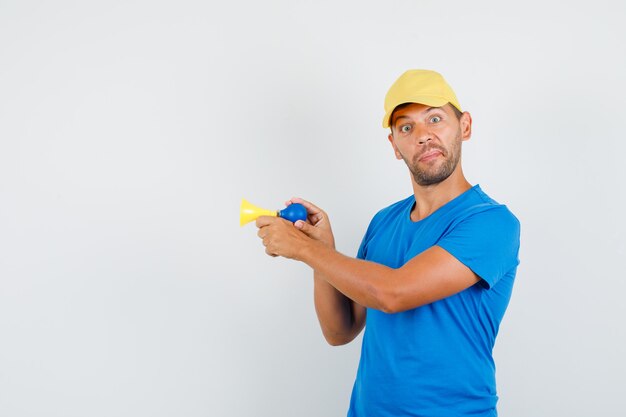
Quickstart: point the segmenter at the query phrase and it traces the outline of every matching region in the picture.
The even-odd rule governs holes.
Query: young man
[[[461,143],[471,138],[471,114],[462,111],[455,94],[439,73],[423,70],[410,70],[403,74],[391,87],[386,97],[383,127],[392,129],[388,139],[397,158],[405,161],[411,175],[413,195],[378,212],[369,226],[355,260],[334,250],[334,239],[326,213],[311,203],[295,198],[289,201],[304,204],[308,211],[308,222],[291,223],[276,217],[262,217],[257,220],[258,233],[269,255],[291,258],[307,263],[314,271],[316,309],[323,333],[330,345],[340,345],[352,341],[365,326],[361,357],[348,416],[475,416],[496,416],[495,369],[492,352],[499,326],[509,301],[518,264],[519,222],[509,210],[486,195],[478,185],[472,186],[464,177],[461,165]]]

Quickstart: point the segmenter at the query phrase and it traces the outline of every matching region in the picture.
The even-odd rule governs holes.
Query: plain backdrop
[[[323,340],[312,305],[312,273],[304,264],[265,255],[253,225],[238,225],[240,198],[277,210],[292,195],[309,199],[329,211],[340,251],[353,256],[372,216],[380,209],[412,193],[405,165],[395,159],[381,125],[384,95],[393,81],[408,68],[436,69],[445,76],[474,120],[473,137],[463,147],[466,177],[509,207],[522,222],[521,261],[511,303],[495,346],[500,416],[622,416],[626,390],[625,223],[624,112],[626,105],[626,7],[622,1],[231,1],[0,1],[0,417],[159,416],[345,416],[359,358],[361,337],[346,347],[330,347]]]

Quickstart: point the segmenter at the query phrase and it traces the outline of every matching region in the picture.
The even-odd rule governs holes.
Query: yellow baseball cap
[[[452,105],[462,112],[460,105],[454,92],[441,75],[435,71],[427,70],[408,70],[399,77],[390,88],[386,95],[384,104],[385,114],[382,125],[387,129],[390,125],[390,118],[392,113],[397,106],[407,103],[417,103],[435,107],[441,107],[448,103]]]

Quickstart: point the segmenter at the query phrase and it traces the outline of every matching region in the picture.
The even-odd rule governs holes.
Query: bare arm
[[[353,340],[364,327],[366,311],[365,307],[359,305],[333,287],[324,275],[314,269],[314,300],[315,308],[322,332],[328,343],[334,346],[346,344]],[[308,236],[321,242],[328,247],[334,249],[335,245],[334,238],[328,217],[324,211],[307,201],[295,198],[286,203],[300,203],[306,207],[308,214],[308,221],[312,226],[308,232]]]
[[[421,306],[455,294],[478,282],[479,278],[474,272],[442,248],[434,246],[415,257],[401,268],[395,269],[376,263],[347,257],[321,242],[308,237],[310,225],[303,223],[297,227],[282,219],[263,217],[257,220],[257,225],[268,254],[282,256],[302,261],[311,267],[329,284],[347,297],[360,305],[391,313],[403,311]]]
[[[344,295],[328,283],[328,279],[314,270],[314,296],[316,313],[324,336],[328,343],[334,346],[346,344],[350,342],[360,333],[363,328],[365,323],[366,311],[365,307],[359,305]]]
[[[402,267],[397,269],[390,268],[380,264],[347,257],[329,248],[314,245],[304,245],[297,259],[304,262],[326,277],[327,282],[352,299],[362,305],[389,313],[394,313],[422,306],[455,294],[479,282],[479,277],[470,269],[442,248],[435,245],[414,258]]]

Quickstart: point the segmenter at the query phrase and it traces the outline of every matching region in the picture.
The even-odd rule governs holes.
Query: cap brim
[[[448,103],[449,103],[448,99],[436,96],[416,96],[412,97],[409,97],[393,105],[387,113],[385,114],[382,122],[383,128],[390,128],[390,118],[394,110],[399,106],[403,104],[412,103],[421,104],[433,107],[441,107]]]

